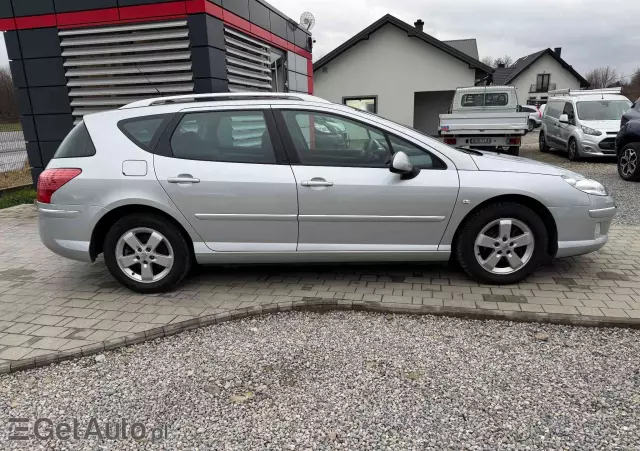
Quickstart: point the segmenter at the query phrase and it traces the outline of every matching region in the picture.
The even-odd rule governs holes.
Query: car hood
[[[503,154],[496,154],[489,152],[483,152],[483,156],[475,155],[471,155],[474,161],[479,170],[484,171],[511,172],[563,176],[561,175],[583,178],[581,175],[563,168],[532,160]]]
[[[620,128],[620,120],[603,120],[599,121],[581,121],[581,124],[588,127],[606,132],[613,132],[613,131],[617,132]]]

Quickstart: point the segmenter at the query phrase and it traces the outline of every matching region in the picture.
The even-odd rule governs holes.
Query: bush
[[[24,189],[18,191],[12,192],[5,194],[0,197],[0,209],[3,209],[19,205],[25,204],[29,204],[34,202],[37,196],[36,191],[32,189]]]

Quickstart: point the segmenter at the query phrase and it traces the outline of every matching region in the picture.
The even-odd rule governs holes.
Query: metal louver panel
[[[270,46],[266,43],[260,41],[245,35],[226,26],[224,30],[225,36],[226,60],[227,66],[229,88],[230,92],[251,91],[272,91],[271,59],[270,52]]]
[[[79,122],[84,115],[116,108],[145,98],[192,93],[194,87],[187,20],[171,21],[80,29],[59,31],[71,104],[75,121]]]

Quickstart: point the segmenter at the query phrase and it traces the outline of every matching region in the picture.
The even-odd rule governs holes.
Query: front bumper
[[[589,206],[571,207],[555,207],[549,208],[556,221],[558,232],[558,250],[555,257],[566,257],[580,255],[596,251],[603,247],[607,243],[609,229],[617,210],[614,199],[610,196],[597,196],[589,195],[591,203]]]
[[[582,155],[587,156],[616,156],[615,140],[615,136],[605,134],[598,136],[588,135],[584,133],[581,133],[580,140],[580,150]]]
[[[45,246],[55,253],[64,257],[85,262],[91,262],[90,251],[91,234],[94,227],[94,221],[102,207],[92,206],[77,206],[35,203],[39,213],[39,231],[41,240]]]

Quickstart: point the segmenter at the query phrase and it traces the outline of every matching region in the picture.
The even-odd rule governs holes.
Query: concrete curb
[[[374,302],[311,298],[306,298],[301,301],[295,301],[272,304],[266,304],[233,310],[213,315],[205,316],[167,325],[131,335],[65,351],[60,351],[29,359],[20,360],[9,363],[0,364],[0,374],[4,374],[46,366],[75,358],[85,357],[160,338],[167,337],[186,331],[244,318],[281,312],[296,311],[326,312],[338,310],[344,310],[390,314],[427,315],[483,320],[501,320],[506,321],[606,328],[623,328],[640,329],[640,319],[585,316],[562,314],[535,313],[516,311],[501,311],[452,307],[442,307]]]

